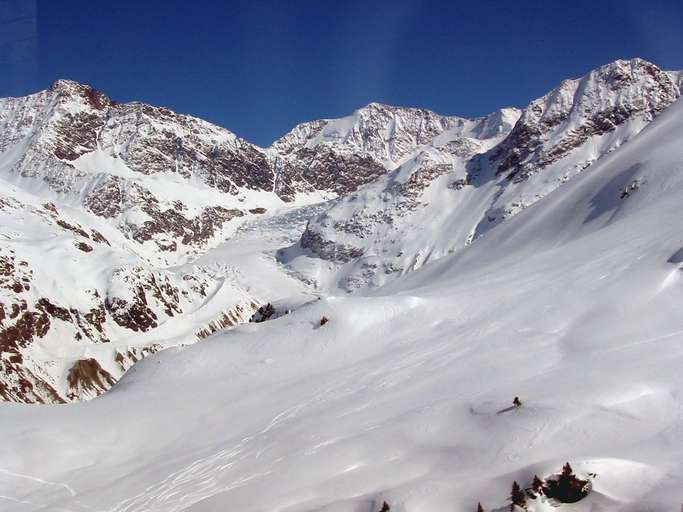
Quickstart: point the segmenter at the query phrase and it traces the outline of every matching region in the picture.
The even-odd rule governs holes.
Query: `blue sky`
[[[443,114],[482,115],[502,106],[523,106],[567,77],[578,76],[599,65],[616,59],[640,56],[668,69],[683,69],[683,2],[601,1],[544,2],[526,1],[314,1],[303,0],[275,1],[144,0],[139,1],[45,0],[0,0],[0,96],[21,95],[45,88],[58,77],[87,82],[119,101],[140,100],[204,118],[220,125],[257,144],[266,145],[301,121],[345,115],[372,101],[429,108]]]

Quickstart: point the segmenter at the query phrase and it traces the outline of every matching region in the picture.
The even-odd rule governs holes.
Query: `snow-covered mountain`
[[[267,322],[242,325],[194,345],[157,352],[134,366],[111,391],[95,400],[58,407],[12,406],[0,408],[0,505],[7,511],[207,512],[223,510],[309,512],[380,512],[385,501],[396,512],[427,512],[449,510],[509,511],[512,482],[520,484],[527,512],[666,512],[680,509],[683,478],[681,345],[683,341],[683,215],[683,102],[675,100],[660,112],[645,109],[603,134],[594,134],[555,162],[529,173],[499,171],[502,161],[494,146],[477,154],[456,195],[486,185],[520,193],[527,184],[552,189],[503,221],[494,222],[467,246],[378,287],[355,294],[321,297]],[[307,207],[279,215],[257,217],[239,232],[242,237],[202,256],[197,265],[245,255],[265,237],[276,247],[318,207]],[[586,483],[583,499],[571,504],[531,490],[535,474],[546,483],[556,478],[567,461]],[[286,294],[292,284],[272,262],[248,257],[249,275],[270,272],[259,284],[274,283]],[[564,181],[541,180],[542,175],[558,173],[561,160],[580,162],[593,153],[595,161],[582,172],[573,169]],[[419,159],[412,156],[386,177],[418,165]],[[539,158],[550,150],[543,131],[538,138]],[[613,67],[637,72],[640,62],[618,62]],[[419,151],[439,156],[431,144]],[[425,226],[439,237],[449,231]],[[514,396],[521,398],[521,407],[510,407]]]
[[[497,130],[502,113],[474,120],[440,116],[431,112],[372,104],[348,118],[303,124],[267,149],[257,148],[226,130],[198,119],[140,103],[120,104],[89,86],[60,79],[47,90],[22,98],[0,99],[0,181],[3,185],[1,211],[4,240],[0,240],[5,280],[0,316],[0,335],[5,356],[0,363],[0,394],[5,400],[50,402],[88,398],[103,392],[143,355],[169,345],[193,342],[216,328],[246,321],[260,304],[278,291],[262,290],[261,297],[248,293],[255,283],[236,279],[233,272],[192,266],[192,262],[262,216],[347,193],[389,171],[421,145],[437,136],[446,144],[463,133],[475,137]]]
[[[681,72],[665,72],[640,58],[604,66],[579,79],[568,80],[521,111],[510,107],[476,119],[444,116],[422,109],[371,104],[346,117],[303,123],[265,149],[205,121],[141,103],[120,104],[89,86],[60,79],[47,90],[26,97],[0,99],[0,260],[2,264],[0,290],[0,398],[21,402],[59,402],[91,398],[110,388],[135,361],[162,348],[193,343],[217,330],[246,322],[261,305],[279,300],[280,313],[324,293],[375,288],[452,253],[458,253],[555,190],[560,190],[631,139],[680,96]],[[625,197],[640,189],[646,178],[635,177],[622,191]]]
[[[45,91],[26,97],[0,100],[0,215],[3,238],[0,242],[3,279],[0,312],[0,335],[3,357],[0,363],[0,396],[8,401],[49,402],[90,398],[109,388],[137,359],[164,346],[193,342],[213,330],[248,320],[260,302],[224,271],[191,266],[168,267],[201,254],[237,228],[236,223],[284,203],[272,190],[273,176],[262,150],[207,122],[138,103],[120,105],[88,86],[61,80]]]
[[[589,172],[594,163],[632,138],[680,96],[680,74],[660,70],[657,66],[641,59],[617,61],[599,68],[579,79],[566,80],[548,94],[530,103],[520,114],[510,109],[486,119],[487,129],[446,132],[415,148],[396,169],[357,191],[342,198],[328,210],[310,221],[298,245],[281,253],[281,259],[295,270],[324,289],[352,290],[382,284],[447,254],[461,250],[502,221],[515,215],[584,171]]]

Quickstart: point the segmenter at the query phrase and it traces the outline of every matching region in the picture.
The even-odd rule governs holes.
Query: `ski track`
[[[0,473],[6,474],[14,477],[26,479],[41,483],[47,485],[60,487],[64,489],[73,497],[77,495],[76,491],[72,487],[65,483],[55,482],[49,481],[35,476],[27,475],[10,471],[9,470],[0,468]]]
[[[235,478],[231,471],[240,463],[246,463],[250,459],[257,460],[270,445],[263,440],[272,432],[289,420],[295,418],[299,412],[317,400],[312,399],[306,402],[287,408],[275,416],[264,429],[255,435],[246,437],[233,447],[224,449],[205,457],[194,460],[186,466],[170,474],[159,482],[148,487],[142,492],[121,502],[106,511],[109,512],[179,512],[194,504],[221,493],[243,486],[256,479],[264,477],[274,472],[273,467],[265,471],[258,471]],[[274,466],[279,462],[275,459]],[[256,449],[259,445],[263,448]]]
[[[41,484],[41,487],[56,488],[68,494],[70,498],[75,498],[77,494],[76,490],[68,484],[60,482],[55,482],[40,478],[36,476],[28,475],[0,468],[0,475],[6,475],[12,478],[27,480]],[[41,503],[34,501],[30,501],[6,495],[0,495],[0,500],[4,500],[26,505],[33,507],[39,507],[38,510],[43,510],[69,512],[79,512],[86,511],[90,512],[94,509],[83,505],[76,500],[69,500],[74,504],[82,507],[80,511],[76,511],[71,508],[60,507],[53,504],[52,500],[45,503]],[[53,492],[47,491],[49,496]],[[30,509],[35,511],[35,508]]]

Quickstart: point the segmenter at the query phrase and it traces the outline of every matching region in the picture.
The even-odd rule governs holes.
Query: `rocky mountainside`
[[[40,189],[42,195],[79,208],[109,221],[149,258],[162,262],[180,261],[189,254],[203,251],[215,237],[229,229],[236,219],[271,206],[274,201],[272,195],[273,174],[264,152],[227,131],[196,118],[176,114],[168,110],[138,103],[118,104],[91,87],[60,79],[48,90],[22,98],[11,98],[0,101],[0,148],[3,152],[2,176],[30,191]]]
[[[61,79],[45,91],[22,98],[0,99],[0,176],[27,190],[84,210],[106,220],[136,246],[135,250],[157,263],[168,264],[185,261],[229,235],[246,218],[279,207],[347,193],[395,167],[420,146],[439,136],[478,134],[497,129],[496,115],[474,120],[441,116],[429,111],[372,104],[343,119],[304,123],[265,150],[238,138],[229,131],[196,118],[140,103],[119,104],[89,86]]]
[[[219,127],[193,117],[140,103],[120,104],[87,85],[59,79],[47,90],[26,97],[0,99],[0,398],[22,402],[60,402],[94,397],[110,387],[136,360],[161,348],[193,343],[216,330],[246,321],[271,296],[267,287],[253,285],[231,261],[231,253],[215,249],[245,226],[261,222],[260,229],[290,230],[286,212],[314,212],[298,243],[277,252],[282,276],[294,275],[313,289],[350,291],[379,286],[428,262],[460,250],[582,172],[633,137],[680,96],[682,72],[666,72],[645,61],[638,59],[608,64],[579,79],[567,80],[522,110],[506,108],[477,119],[443,116],[424,109],[395,107],[373,103],[344,118],[305,122],[266,148],[260,148]],[[247,244],[239,253],[251,270],[264,257],[271,262],[274,255]],[[226,260],[224,265],[203,264],[214,250]],[[625,198],[647,183],[637,179],[623,191]]]
[[[310,221],[297,246],[280,252],[280,258],[292,268],[324,289],[348,291],[378,285],[419,267],[429,261],[462,249],[502,221],[515,215],[583,171],[588,171],[595,162],[628,141],[680,96],[680,72],[664,72],[641,58],[628,61],[622,60],[600,67],[579,79],[566,80],[546,95],[530,103],[521,113],[501,111],[491,129],[458,133],[444,145],[442,134],[413,152],[399,167],[370,184],[340,199],[329,209]]]
[[[216,329],[248,320],[259,302],[227,274],[190,265],[171,267],[201,254],[235,230],[242,219],[261,214],[286,202],[273,192],[273,175],[265,152],[221,128],[192,117],[138,103],[120,104],[88,86],[60,79],[47,90],[27,97],[0,99],[0,217],[3,229],[0,247],[3,280],[0,310],[0,396],[7,400],[27,402],[57,402],[93,397],[108,388],[139,358],[164,346],[193,342]]]
[[[0,224],[3,228],[0,241],[0,399],[21,402],[62,402],[94,397],[106,390],[137,360],[164,347],[195,342],[212,331],[248,320],[258,306],[258,300],[227,275],[206,267],[192,265],[176,268],[155,267],[130,250],[124,236],[103,222],[96,224],[83,212],[43,201],[5,182],[0,196]]]
[[[504,174],[509,180],[522,181],[568,155],[589,140],[614,131],[617,127],[636,119],[646,124],[679,97],[679,90],[674,74],[666,73],[653,64],[640,59],[629,61],[618,61],[596,69],[580,79],[565,80],[551,92],[529,104],[512,132],[490,157],[497,162],[496,174]]]

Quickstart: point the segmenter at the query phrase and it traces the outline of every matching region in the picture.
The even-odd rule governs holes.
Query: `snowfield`
[[[375,512],[385,500],[397,512],[474,511],[480,501],[486,511],[508,510],[512,481],[529,486],[534,475],[549,477],[569,461],[578,475],[590,479],[593,491],[579,503],[558,506],[542,497],[528,502],[528,511],[677,512],[683,503],[683,257],[683,104],[679,100],[630,140],[575,177],[453,255],[447,255],[372,291],[317,298],[289,280],[275,300],[294,306],[291,313],[263,323],[243,325],[188,347],[167,349],[136,364],[111,391],[92,401],[61,406],[32,406],[4,403],[0,410],[0,507],[3,511],[134,512],[284,511]],[[243,266],[252,275],[283,272],[271,258]],[[255,226],[273,235],[257,237],[275,246],[283,226],[274,221]],[[205,256],[206,261],[219,261],[233,250],[219,247]],[[518,395],[524,405],[499,414]]]

